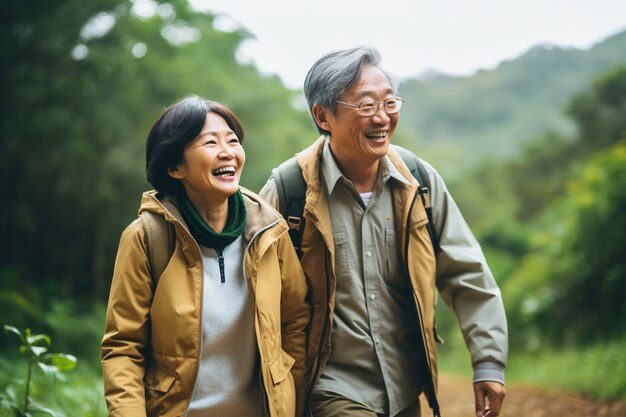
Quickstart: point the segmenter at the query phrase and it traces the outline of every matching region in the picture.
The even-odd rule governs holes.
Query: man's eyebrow
[[[360,91],[355,95],[355,99],[359,99],[365,96],[370,96],[374,94],[379,92],[378,90],[374,91],[375,90],[362,90],[364,91]],[[383,91],[384,94],[394,94],[394,92],[392,88],[388,88],[384,90]]]

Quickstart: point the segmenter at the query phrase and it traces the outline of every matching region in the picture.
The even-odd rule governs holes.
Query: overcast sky
[[[278,74],[288,87],[301,88],[306,72],[314,61],[324,53],[334,50],[366,44],[378,48],[383,56],[383,67],[395,75],[406,78],[419,75],[430,69],[457,75],[468,75],[479,69],[493,68],[503,60],[517,57],[532,46],[546,43],[581,48],[587,48],[609,36],[626,28],[626,0],[403,0],[190,0],[192,4],[222,15],[216,22],[217,29],[230,30],[239,25],[251,32],[255,38],[243,44],[237,55],[245,62],[254,62],[263,73]]]

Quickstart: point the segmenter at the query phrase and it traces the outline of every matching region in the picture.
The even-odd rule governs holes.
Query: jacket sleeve
[[[306,357],[307,337],[307,328],[311,315],[311,310],[308,301],[308,289],[304,275],[288,234],[284,234],[277,242],[282,281],[281,306],[281,314],[282,328],[281,333],[283,348],[295,361],[292,370],[296,388],[296,416],[302,416],[304,412],[304,401],[308,389],[307,378],[309,371]]]
[[[480,246],[463,217],[440,175],[428,164],[422,161],[428,172],[431,184],[431,194],[434,225],[440,239],[440,251],[437,257],[437,286],[443,299],[454,311],[458,319],[465,342],[470,352],[474,371],[474,381],[491,380],[504,383],[504,373],[508,352],[508,334],[506,317],[500,290],[488,265]]]
[[[146,417],[145,394],[143,381],[146,361],[144,354],[149,335],[149,313],[152,300],[152,282],[143,237],[143,229],[139,220],[130,224],[122,234],[118,249],[107,309],[105,325],[105,332],[101,345],[101,354],[105,397],[110,417]]]

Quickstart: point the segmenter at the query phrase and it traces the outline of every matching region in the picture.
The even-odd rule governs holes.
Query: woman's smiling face
[[[242,169],[245,162],[245,153],[239,139],[223,118],[216,113],[208,112],[204,126],[198,136],[186,145],[183,154],[183,160],[175,169],[170,171],[171,176],[180,180],[187,194],[192,201],[212,201],[218,204],[226,200],[238,190]]]

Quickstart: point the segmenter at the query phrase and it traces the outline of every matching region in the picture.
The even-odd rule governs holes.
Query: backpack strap
[[[143,227],[145,238],[150,269],[155,290],[158,282],[170,259],[173,253],[175,245],[175,233],[174,226],[170,223],[166,221],[164,217],[149,211],[143,211],[139,216]]]
[[[271,171],[275,182],[278,195],[279,205],[279,210],[287,222],[289,229],[289,234],[293,245],[300,260],[303,254],[301,247],[302,236],[305,222],[304,215],[304,211],[306,192],[306,183],[303,177],[301,169],[297,162],[296,158],[292,157]]]
[[[424,166],[418,157],[411,152],[397,145],[392,145],[393,148],[401,157],[413,176],[418,182],[420,186],[418,191],[426,212],[428,219],[427,229],[436,255],[439,253],[439,245],[438,236],[434,228],[431,199],[430,198],[430,192],[431,186],[429,176]]]

